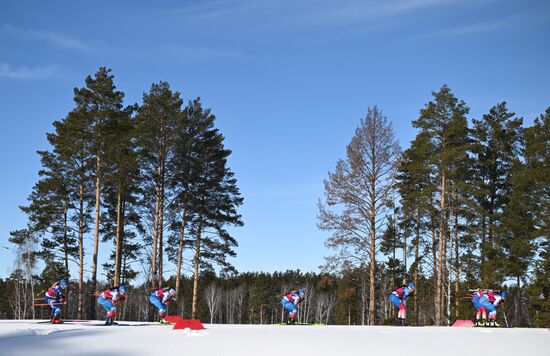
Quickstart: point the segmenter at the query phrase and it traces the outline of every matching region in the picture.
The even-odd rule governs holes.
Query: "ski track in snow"
[[[38,323],[34,321],[12,321],[2,320],[0,324],[0,355],[37,355],[53,353],[63,355],[103,355],[107,354],[130,355],[167,355],[252,356],[289,354],[322,356],[355,355],[391,355],[397,353],[412,355],[461,355],[515,355],[550,355],[550,329],[503,329],[435,327],[349,326],[285,326],[263,325],[205,325],[207,330],[196,331],[184,330],[174,330],[169,326],[139,322],[125,322],[131,326],[95,327],[103,322],[79,322],[56,325]]]

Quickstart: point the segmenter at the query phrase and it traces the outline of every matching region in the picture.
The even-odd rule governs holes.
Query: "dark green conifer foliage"
[[[69,261],[75,261],[79,267],[78,315],[82,318],[82,298],[84,278],[84,234],[89,231],[91,202],[92,202],[92,181],[89,176],[93,162],[90,147],[90,137],[88,133],[89,123],[88,117],[77,110],[73,110],[62,120],[53,122],[55,131],[46,136],[52,147],[51,151],[40,151],[42,168],[39,172],[40,179],[36,184],[29,198],[30,204],[22,209],[28,216],[30,222],[35,230],[42,235],[42,242],[43,250],[41,255],[48,266],[58,263],[60,258],[65,277],[70,276]]]
[[[533,126],[525,129],[524,167],[522,173],[514,178],[514,194],[509,206],[513,207],[517,202],[521,210],[519,212],[521,220],[516,223],[513,219],[514,212],[510,210],[510,222],[514,224],[516,234],[512,236],[510,257],[514,259],[516,254],[520,255],[519,264],[510,258],[511,267],[519,269],[515,272],[522,277],[522,264],[534,263],[534,268],[532,282],[527,289],[529,311],[532,316],[532,325],[538,327],[547,327],[550,322],[550,106],[542,115],[535,119]],[[529,260],[529,255],[534,252],[538,253],[535,261]],[[538,245],[536,251],[530,250],[534,244]]]
[[[70,197],[70,189],[64,164],[55,153],[40,150],[42,168],[39,172],[40,180],[36,183],[31,194],[28,199],[30,204],[21,208],[28,216],[29,221],[33,224],[33,230],[43,235],[41,256],[47,263],[62,262],[65,274],[69,275],[69,260],[76,257],[78,253],[77,241],[72,230],[69,225],[69,211],[73,206]]]
[[[419,280],[419,276],[423,274],[423,265],[426,264],[424,250],[432,248],[425,235],[429,233],[429,222],[432,204],[432,196],[435,191],[430,160],[433,147],[427,133],[420,133],[411,143],[409,149],[405,150],[400,161],[397,186],[401,201],[403,215],[402,224],[404,233],[412,237],[408,247],[414,258],[410,269],[410,273],[416,286]],[[418,306],[415,298],[413,299],[413,308],[415,323],[418,324],[419,320]]]
[[[122,114],[124,93],[117,91],[113,81],[114,77],[110,74],[111,70],[101,66],[92,79],[89,75],[85,80],[87,86],[74,89],[74,100],[77,106],[76,111],[85,116],[89,123],[87,134],[90,140],[90,149],[94,162],[92,174],[95,181],[95,204],[94,249],[92,257],[92,271],[91,280],[93,289],[97,289],[98,253],[100,238],[100,218],[102,208],[101,204],[103,192],[103,181],[106,176],[105,167],[107,151],[112,143],[113,136],[110,130],[111,126]],[[91,296],[90,318],[96,318],[96,308],[95,297]]]
[[[192,315],[196,315],[196,306],[198,287],[199,267],[211,268],[213,263],[221,267],[225,271],[233,271],[234,267],[228,262],[227,257],[235,256],[234,248],[239,245],[227,229],[228,226],[242,226],[243,223],[237,209],[243,203],[234,174],[227,165],[227,158],[232,152],[225,148],[223,143],[224,137],[214,125],[215,117],[209,109],[203,109],[199,98],[189,103],[187,114],[195,116],[192,120],[198,120],[202,129],[198,135],[196,150],[198,161],[196,165],[199,174],[193,174],[193,193],[189,198],[195,217],[191,235],[186,243],[194,248],[194,277]]]
[[[473,176],[471,182],[474,213],[474,221],[469,225],[475,227],[480,246],[480,273],[481,285],[486,286],[494,284],[499,285],[503,279],[503,273],[502,263],[504,259],[503,251],[499,241],[503,234],[502,225],[503,215],[511,197],[512,183],[511,177],[515,163],[519,163],[520,147],[522,136],[521,129],[522,119],[515,118],[515,114],[508,111],[506,103],[502,102],[491,108],[489,113],[483,116],[481,120],[474,119],[472,132]]]
[[[113,285],[120,285],[136,277],[138,273],[132,269],[131,263],[137,261],[140,244],[132,241],[136,236],[135,231],[144,232],[137,210],[138,198],[140,191],[140,179],[135,134],[135,122],[131,115],[133,108],[128,107],[110,120],[109,125],[108,139],[110,143],[106,149],[104,166],[105,176],[103,189],[105,210],[102,216],[103,236],[103,241],[113,240],[114,248],[110,262],[102,265],[108,269],[108,275],[112,280]],[[130,227],[134,227],[134,231],[129,231]]]
[[[174,199],[168,207],[170,214],[170,227],[171,233],[168,238],[167,252],[169,257],[176,265],[176,288],[178,295],[182,297],[181,282],[181,274],[184,267],[183,251],[186,246],[190,248],[188,241],[192,228],[196,225],[197,209],[194,208],[192,198],[198,186],[196,184],[202,173],[202,142],[204,131],[208,129],[211,123],[203,118],[203,110],[200,102],[197,98],[186,106],[177,124],[175,135],[174,156],[169,169],[173,173],[169,182],[169,187],[174,193]]]
[[[152,242],[151,261],[152,259],[151,279],[152,287],[161,287],[163,275],[164,235],[166,207],[173,198],[173,192],[169,189],[169,183],[172,175],[170,162],[173,158],[175,134],[181,115],[183,101],[179,92],[172,92],[167,81],[152,85],[150,91],[143,94],[143,104],[139,106],[136,121],[136,136],[138,151],[138,156],[141,178],[141,189],[143,198],[141,214],[153,228],[152,236],[147,236],[146,240]]]
[[[435,325],[441,325],[442,319],[444,292],[443,285],[448,273],[446,264],[447,250],[447,244],[449,240],[448,225],[449,203],[448,197],[450,188],[453,184],[453,176],[457,169],[456,162],[461,160],[466,154],[467,147],[465,139],[468,129],[466,115],[470,110],[463,101],[459,101],[445,84],[439,91],[432,93],[434,99],[426,104],[420,112],[419,118],[413,121],[413,126],[420,129],[420,134],[426,135],[433,148],[430,158],[431,174],[435,179],[438,191],[434,197],[438,204],[439,214],[437,224],[437,238],[436,242],[438,251],[434,256],[435,288]]]

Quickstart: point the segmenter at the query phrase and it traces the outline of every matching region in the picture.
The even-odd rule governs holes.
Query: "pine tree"
[[[419,276],[422,272],[422,266],[424,262],[424,254],[420,252],[426,245],[429,250],[430,247],[425,240],[424,236],[429,230],[429,224],[432,202],[435,186],[432,179],[431,155],[433,151],[433,147],[428,135],[425,133],[420,133],[411,143],[410,147],[404,151],[402,158],[399,165],[399,172],[397,178],[397,186],[401,200],[403,216],[402,222],[404,233],[412,235],[411,246],[414,251],[414,260],[411,266],[411,272],[415,285],[418,285],[419,280]],[[415,324],[419,324],[419,318],[417,299],[415,298],[413,304],[415,319]]]
[[[86,86],[82,88],[74,88],[74,100],[77,106],[76,110],[83,115],[89,120],[88,133],[90,139],[91,145],[90,149],[92,153],[95,164],[93,170],[93,175],[95,179],[95,216],[94,239],[94,249],[92,259],[92,273],[91,280],[93,289],[97,289],[98,254],[100,231],[101,202],[103,191],[103,180],[105,177],[105,163],[107,150],[112,143],[109,139],[113,138],[110,134],[110,126],[122,113],[124,93],[116,90],[113,79],[114,77],[110,74],[111,70],[101,66],[92,79],[89,75],[85,80]],[[90,316],[95,319],[95,297],[92,297]]]
[[[42,234],[42,244],[44,248],[41,255],[48,266],[56,264],[54,250],[61,250],[63,263],[64,277],[69,275],[69,260],[78,256],[79,276],[79,287],[77,311],[78,315],[82,318],[82,311],[84,279],[84,234],[89,231],[91,202],[92,181],[89,176],[93,162],[88,132],[89,121],[86,115],[82,115],[78,110],[73,110],[62,120],[53,122],[55,132],[47,134],[47,138],[52,147],[51,151],[38,151],[41,158],[42,168],[39,173],[41,179],[36,184],[29,198],[30,204],[22,209],[28,216],[36,231]]]
[[[433,239],[439,249],[434,259],[434,267],[436,274],[435,319],[436,326],[442,324],[442,306],[444,294],[443,284],[445,279],[446,255],[446,249],[448,238],[446,232],[448,224],[448,211],[449,205],[447,197],[448,193],[449,180],[455,167],[454,162],[465,154],[467,148],[460,138],[466,136],[467,128],[467,120],[465,116],[470,110],[463,101],[459,101],[445,84],[439,91],[432,93],[434,100],[427,103],[421,111],[418,119],[413,121],[413,126],[420,129],[420,133],[428,136],[433,148],[431,159],[431,165],[434,169],[432,173],[438,185],[438,189],[436,197],[439,201],[439,215],[437,225],[437,240]]]
[[[204,119],[203,110],[199,99],[195,99],[186,106],[176,128],[174,151],[174,156],[170,168],[173,173],[169,186],[175,193],[175,198],[169,206],[172,233],[169,237],[167,251],[170,259],[176,263],[176,288],[178,295],[182,296],[181,285],[181,276],[183,265],[183,251],[186,244],[186,238],[189,233],[190,226],[194,224],[197,210],[193,208],[191,198],[195,193],[196,184],[202,172],[201,162],[202,136],[211,124],[209,120]]]
[[[29,198],[30,204],[20,208],[27,214],[35,232],[39,232],[43,236],[41,257],[48,263],[53,263],[60,259],[63,263],[65,274],[69,275],[69,260],[75,257],[78,252],[74,235],[69,226],[69,211],[72,207],[72,202],[70,198],[70,189],[64,164],[55,153],[44,151],[39,151],[43,168],[39,173],[40,179],[35,185]]]
[[[153,227],[151,264],[152,262],[151,277],[151,288],[161,287],[163,274],[163,257],[164,253],[163,238],[165,221],[166,205],[173,198],[172,193],[168,188],[172,173],[170,169],[173,157],[175,134],[178,122],[181,116],[181,108],[183,101],[178,92],[172,92],[167,81],[152,85],[150,91],[143,94],[143,103],[138,109],[136,120],[136,126],[139,164],[142,177],[141,187],[143,194],[142,215],[146,215],[148,220],[152,223]]]
[[[199,267],[212,268],[212,263],[221,266],[223,271],[233,271],[234,267],[227,261],[227,256],[235,256],[234,247],[238,246],[237,242],[226,229],[227,226],[242,226],[243,222],[236,209],[243,203],[234,174],[227,165],[227,158],[232,152],[225,148],[223,143],[224,139],[223,135],[214,127],[215,117],[208,109],[202,109],[199,98],[190,105],[189,112],[193,112],[197,119],[202,121],[202,127],[197,144],[196,150],[199,161],[197,165],[199,172],[193,182],[193,193],[189,198],[195,217],[191,233],[192,237],[186,242],[195,249],[194,262],[194,274],[192,306],[192,315],[195,316],[197,312],[197,300],[199,273]]]
[[[105,213],[102,219],[105,232],[103,240],[114,239],[114,259],[112,275],[114,285],[119,285],[123,279],[121,275],[123,256],[134,258],[138,257],[136,248],[141,245],[129,241],[129,236],[135,236],[135,233],[126,231],[126,225],[132,225],[139,231],[143,231],[137,210],[137,204],[140,180],[137,153],[136,149],[134,121],[131,116],[132,108],[128,107],[118,115],[113,117],[109,124],[109,145],[106,149],[104,167],[105,173],[104,189]],[[130,257],[124,249],[125,247],[134,250]],[[135,270],[130,273],[135,277]]]
[[[521,276],[525,272],[522,267],[534,262],[533,280],[531,286],[526,289],[530,300],[529,306],[533,317],[533,326],[542,327],[550,324],[550,169],[550,106],[544,113],[535,119],[533,126],[525,129],[525,135],[524,168],[522,174],[514,179],[514,192],[509,207],[515,207],[516,201],[522,209],[520,212],[521,222],[515,223],[513,211],[509,214],[511,222],[517,227],[517,233],[512,236],[513,248],[509,261],[513,267],[520,267],[517,274]],[[536,261],[530,261],[529,254],[536,251],[526,249],[537,243],[538,256]],[[514,256],[519,253],[522,258],[516,261]],[[523,266],[516,262],[525,262]],[[518,298],[521,291],[518,287]]]
[[[511,179],[514,163],[518,161],[520,152],[522,119],[515,118],[515,114],[508,111],[504,101],[491,108],[488,114],[484,115],[481,120],[473,119],[472,139],[473,143],[472,152],[474,157],[473,176],[471,184],[475,189],[472,195],[475,212],[473,224],[479,237],[480,251],[480,277],[482,285],[499,284],[503,277],[502,273],[503,252],[498,243],[500,237],[503,215],[510,199],[512,186]]]

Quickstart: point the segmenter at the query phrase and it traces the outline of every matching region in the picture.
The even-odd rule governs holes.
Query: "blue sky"
[[[241,210],[246,226],[233,232],[240,243],[234,265],[241,271],[301,269],[315,272],[328,252],[323,245],[327,234],[316,229],[317,200],[323,196],[322,182],[344,152],[360,119],[370,106],[378,105],[392,121],[403,149],[416,134],[410,123],[433,92],[446,83],[471,107],[471,117],[479,117],[499,101],[506,100],[510,108],[529,123],[550,105],[550,4],[546,1],[395,0],[383,1],[283,1],[168,1],[152,3],[143,1],[50,2],[4,2],[0,7],[0,173],[0,247],[0,277],[8,276],[14,259],[7,239],[11,230],[25,226],[25,217],[19,211],[37,178],[39,162],[36,150],[47,149],[46,133],[52,131],[52,121],[63,118],[72,107],[73,88],[83,86],[84,78],[102,66],[112,67],[118,89],[126,92],[126,104],[138,102],[151,83],[166,80],[188,100],[197,96],[218,116],[217,124],[233,152],[230,161],[246,203]],[[100,250],[100,261],[107,256],[110,245]]]

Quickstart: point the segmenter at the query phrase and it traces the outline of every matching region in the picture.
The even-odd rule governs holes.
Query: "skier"
[[[296,323],[297,309],[297,305],[302,302],[305,298],[305,292],[302,288],[298,292],[292,291],[284,295],[280,303],[289,311],[289,314],[287,324],[291,325],[295,325]]]
[[[497,313],[496,311],[496,307],[504,303],[504,302],[508,296],[506,291],[502,291],[494,290],[488,290],[487,293],[480,297],[480,306],[484,308],[488,313],[488,322],[487,326],[497,327],[501,326],[496,322],[496,317]]]
[[[150,297],[150,301],[153,305],[159,309],[160,323],[166,323],[164,319],[166,315],[168,306],[170,303],[176,300],[175,295],[176,297],[176,290],[170,287],[164,287],[166,288],[155,290]]]
[[[487,292],[487,291],[482,289],[478,289],[474,291],[473,292],[471,296],[471,300],[473,304],[476,309],[476,317],[475,326],[485,326],[486,324],[487,313],[485,307],[481,305],[481,298],[488,293]],[[480,322],[480,317],[482,317],[482,318]]]
[[[126,290],[124,286],[120,285],[121,286],[109,288],[105,290],[100,294],[98,300],[99,304],[103,306],[107,312],[105,325],[118,325],[114,320],[116,313],[116,305],[122,301],[126,300]]]
[[[410,282],[408,285],[404,284],[399,288],[393,291],[390,295],[390,301],[399,309],[398,314],[398,324],[404,326],[408,325],[406,322],[406,307],[404,301],[410,296],[414,294],[415,290],[415,286],[413,282]]]
[[[51,308],[51,323],[56,324],[62,323],[59,317],[61,312],[60,303],[63,303],[65,299],[63,292],[68,286],[68,279],[63,279],[55,284],[47,290],[44,297],[45,303],[49,304]]]

